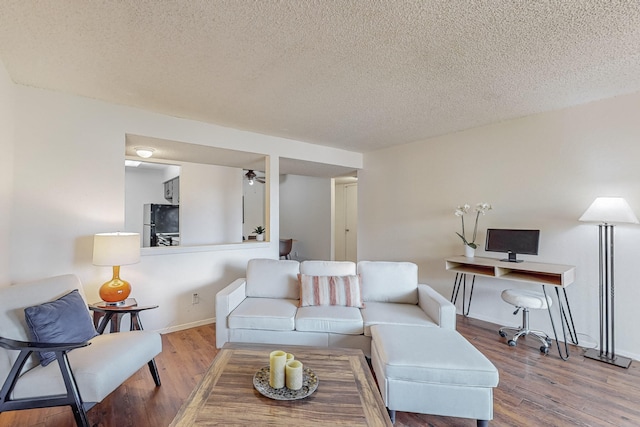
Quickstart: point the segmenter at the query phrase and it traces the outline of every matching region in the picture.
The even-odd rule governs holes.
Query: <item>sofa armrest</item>
[[[229,331],[227,319],[229,315],[246,297],[246,278],[241,278],[236,280],[220,291],[216,295],[215,309],[216,313],[216,347],[221,348],[224,344],[229,341]]]
[[[428,285],[422,284],[418,284],[418,296],[419,300],[418,304],[422,310],[442,328],[455,330],[456,326],[456,309],[454,305]]]

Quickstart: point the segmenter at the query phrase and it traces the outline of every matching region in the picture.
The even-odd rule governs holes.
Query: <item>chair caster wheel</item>
[[[544,346],[541,346],[540,348],[540,352],[546,354],[550,353],[549,352],[549,348]]]
[[[507,342],[509,346],[514,347],[517,345],[517,342],[513,340],[510,340]]]
[[[546,342],[550,345],[551,345],[552,341],[548,336],[546,339],[545,337]]]
[[[506,337],[507,335],[504,331],[500,331],[498,332],[501,337]]]

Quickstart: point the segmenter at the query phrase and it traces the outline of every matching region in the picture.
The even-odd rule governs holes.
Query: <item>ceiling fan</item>
[[[265,181],[264,177],[258,177],[253,170],[248,170],[246,174],[245,173],[245,177],[248,181],[249,185],[253,185],[255,181],[256,181],[263,184],[265,183]]]

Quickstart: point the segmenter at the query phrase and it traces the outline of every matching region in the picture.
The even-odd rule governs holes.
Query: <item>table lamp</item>
[[[113,270],[113,276],[111,280],[106,282],[100,287],[99,292],[100,298],[109,305],[123,305],[131,291],[130,283],[119,278],[120,266],[138,263],[140,260],[140,239],[138,233],[129,233],[117,232],[115,233],[100,233],[94,235],[93,264],[100,266],[112,266]]]
[[[624,198],[618,197],[598,197],[589,207],[579,219],[581,221],[600,222],[599,227],[599,308],[600,336],[599,349],[588,349],[584,356],[589,358],[628,369],[631,363],[631,359],[619,356],[615,352],[615,308],[614,275],[614,223],[639,223],[637,218]]]

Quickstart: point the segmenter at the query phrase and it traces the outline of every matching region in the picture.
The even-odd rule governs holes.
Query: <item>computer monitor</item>
[[[508,253],[508,258],[500,261],[517,262],[523,262],[517,259],[517,254],[538,255],[539,238],[540,230],[503,229],[487,229],[485,251]]]

